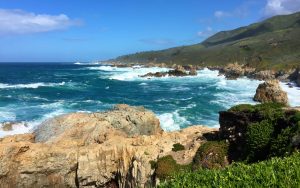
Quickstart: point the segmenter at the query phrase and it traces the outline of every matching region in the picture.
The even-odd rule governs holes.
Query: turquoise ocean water
[[[198,72],[198,76],[194,77],[170,78],[142,78],[138,77],[149,72],[165,71],[168,69],[158,68],[143,68],[139,67],[129,68],[117,68],[92,64],[82,65],[83,64],[51,63],[2,63],[0,66],[0,123],[7,122],[21,122],[13,131],[7,132],[0,130],[0,136],[31,131],[33,128],[46,119],[62,114],[73,112],[93,112],[106,110],[112,108],[114,104],[124,103],[132,105],[141,105],[155,112],[161,121],[162,127],[166,130],[175,130],[186,127],[190,125],[196,125],[218,126],[218,112],[229,108],[234,105],[242,103],[253,103],[252,98],[260,81],[243,78],[236,80],[227,80],[222,76],[218,76],[218,72],[205,69]],[[296,106],[298,103],[297,97],[300,91],[295,88],[291,93],[291,100]],[[288,90],[288,86],[284,88]]]

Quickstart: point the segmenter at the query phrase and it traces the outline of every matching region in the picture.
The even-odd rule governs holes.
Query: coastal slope
[[[150,51],[121,56],[111,61],[115,61],[127,63],[151,63],[181,64],[185,65],[190,64],[204,66],[223,66],[229,63],[237,62],[241,64],[245,64],[258,69],[273,69],[278,70],[292,68],[296,68],[300,63],[300,12],[289,15],[276,16],[263,21],[229,31],[221,31],[210,37],[201,43],[193,45],[177,47],[158,51]]]

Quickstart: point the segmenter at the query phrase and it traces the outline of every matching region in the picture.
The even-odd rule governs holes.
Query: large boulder
[[[111,111],[100,113],[76,113],[60,116],[49,120],[38,126],[34,133],[21,135],[17,135],[0,138],[0,187],[85,187],[148,187],[153,186],[154,169],[151,169],[150,161],[155,161],[157,158],[168,155],[172,155],[179,163],[186,164],[191,162],[196,151],[203,141],[202,134],[214,130],[214,129],[198,126],[191,127],[183,130],[169,133],[163,132],[159,125],[159,122],[153,113],[140,107],[131,107],[127,105],[119,105]],[[179,143],[185,146],[185,150],[178,152],[172,151],[173,145]]]
[[[256,91],[256,93],[254,97],[254,101],[263,102],[261,103],[270,102],[274,102],[283,104],[287,105],[288,104],[288,100],[287,93],[282,90],[280,86],[280,84],[278,80],[269,80],[259,85]]]
[[[75,113],[59,116],[44,122],[35,130],[35,136],[37,142],[49,142],[54,140],[59,141],[68,139],[77,140],[75,139],[84,140],[81,138],[87,137],[83,142],[103,142],[102,137],[105,133],[108,134],[113,129],[118,130],[119,134],[123,134],[127,136],[149,135],[153,135],[157,134],[162,133],[159,120],[155,116],[153,112],[146,110],[142,107],[132,107],[124,104],[120,104],[115,106],[113,110],[107,112],[97,113]]]

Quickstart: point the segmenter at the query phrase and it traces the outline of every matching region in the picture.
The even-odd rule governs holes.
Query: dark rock
[[[194,69],[193,69],[188,73],[182,66],[178,65],[176,65],[174,70],[169,70],[168,72],[164,72],[148,73],[139,77],[162,77],[169,76],[180,77],[192,75],[197,75],[197,71]]]

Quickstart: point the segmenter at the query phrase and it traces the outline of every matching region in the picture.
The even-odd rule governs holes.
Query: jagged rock
[[[120,105],[111,111],[100,113],[76,113],[60,116],[47,121],[40,125],[34,133],[30,134],[18,135],[10,136],[0,139],[0,187],[109,187],[113,186],[118,187],[140,187],[153,186],[153,176],[154,170],[151,169],[150,161],[166,155],[172,155],[179,163],[186,164],[192,161],[192,159],[203,140],[201,138],[203,133],[209,132],[215,129],[198,126],[194,126],[175,132],[163,132],[159,126],[159,122],[152,112],[148,111],[143,108],[124,105]],[[185,146],[186,150],[178,152],[173,152],[172,149],[174,143],[180,143]]]
[[[237,63],[232,63],[234,64],[229,64],[224,67],[219,69],[220,74],[224,74],[227,79],[236,79],[243,76],[247,76],[251,74],[255,71],[255,69],[248,67],[244,65],[241,65]]]
[[[269,80],[259,85],[256,91],[254,98],[255,101],[264,102],[274,102],[281,103],[286,105],[288,104],[288,100],[287,93],[282,90],[281,88],[278,80]]]
[[[159,77],[172,76],[179,77],[192,75],[196,75],[195,72],[192,72],[192,74],[188,73],[181,65],[176,65],[175,69],[173,70],[169,70],[168,72],[164,72],[148,73],[139,77]]]
[[[265,71],[261,71],[254,73],[253,78],[259,80],[266,80],[275,79],[275,73],[276,75],[275,71],[269,70],[263,70]]]

